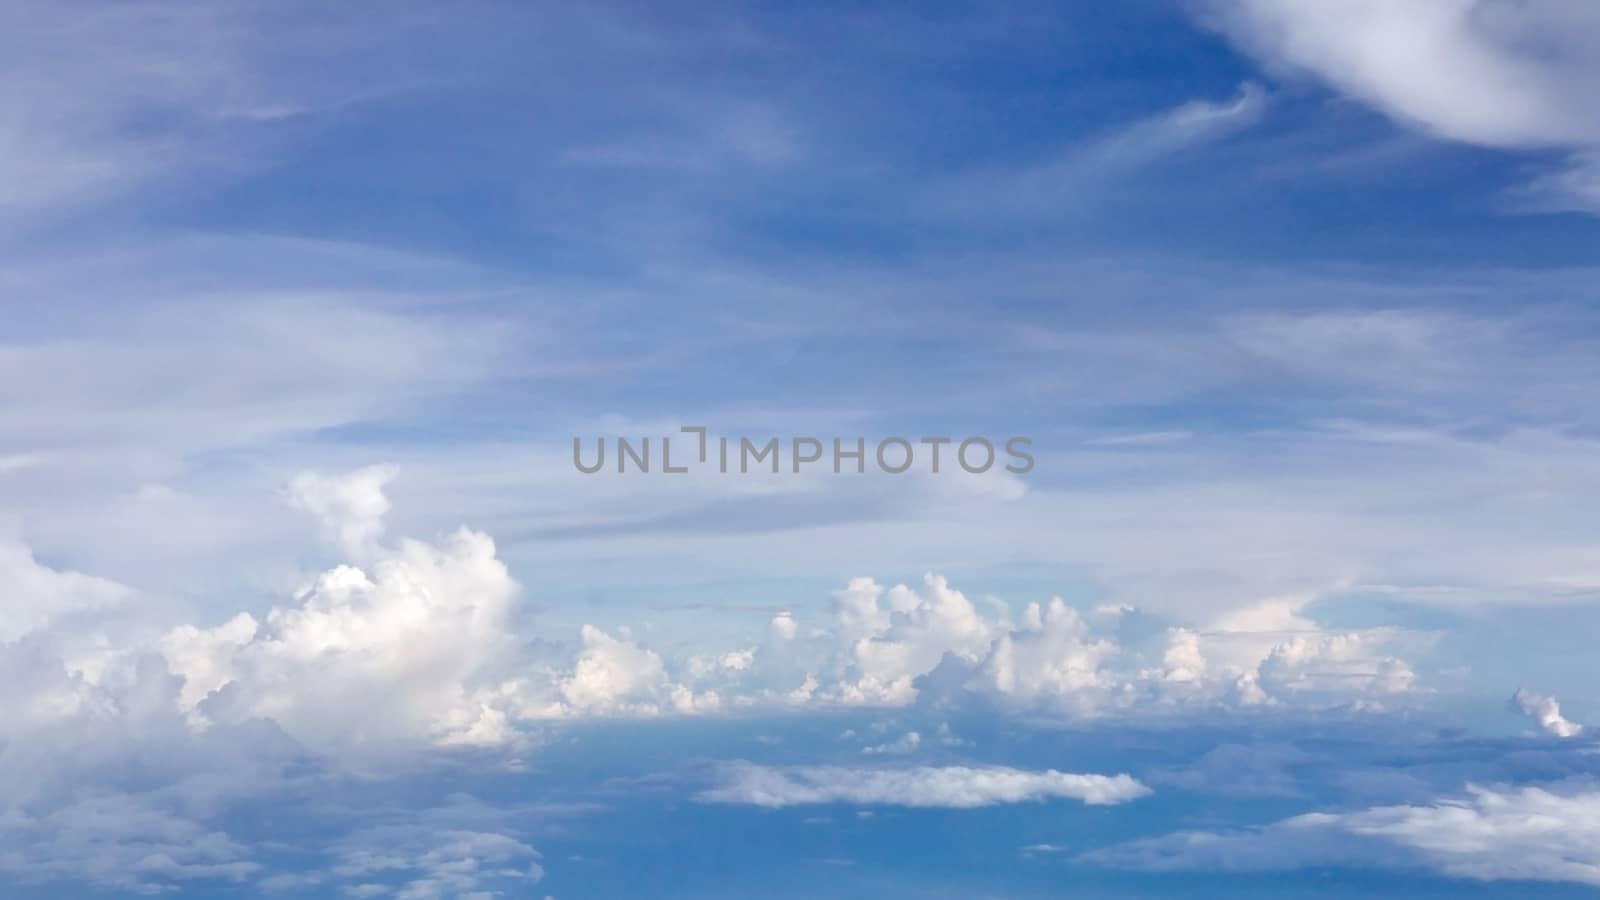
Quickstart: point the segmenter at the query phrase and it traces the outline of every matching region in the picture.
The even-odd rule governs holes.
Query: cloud
[[[61,571],[39,564],[30,549],[18,543],[0,540],[0,591],[4,592],[5,616],[0,621],[0,642],[11,641],[47,627],[64,616],[79,612],[109,609],[126,603],[134,594],[132,589],[112,581],[71,571]]]
[[[626,626],[581,625],[575,654],[524,633],[521,591],[488,535],[464,526],[433,541],[387,537],[385,485],[394,468],[376,465],[339,474],[300,473],[289,480],[288,502],[315,515],[323,535],[350,558],[315,575],[291,597],[262,612],[237,611],[215,624],[181,623],[149,642],[100,640],[74,651],[72,669],[82,679],[150,653],[176,678],[171,712],[195,731],[265,720],[310,751],[352,761],[401,756],[429,747],[522,745],[541,721],[599,716],[700,715],[762,707],[904,706],[917,702],[983,703],[1073,717],[1242,706],[1332,705],[1406,699],[1415,677],[1400,652],[1419,646],[1413,635],[1397,629],[1325,630],[1299,612],[1309,600],[1272,601],[1197,627],[1176,626],[1124,645],[1112,636],[1124,617],[1086,619],[1059,598],[1027,605],[1016,623],[997,597],[975,602],[939,575],[926,575],[918,589],[856,577],[834,594],[831,613],[804,627],[794,612],[751,626],[730,646],[667,656],[637,640]],[[111,590],[91,579],[46,572],[41,584]],[[88,703],[77,693],[100,683],[90,679],[56,703]]]
[[[1221,140],[1257,122],[1266,108],[1266,93],[1258,83],[1242,83],[1233,97],[1219,101],[1195,99],[1132,122],[1074,146],[1053,157],[1028,165],[970,173],[939,184],[926,195],[930,210],[950,216],[970,217],[975,213],[995,213],[1008,217],[1055,217],[1082,206],[1084,198],[1115,180],[1164,159]]]
[[[180,881],[213,879],[241,881],[264,868],[253,849],[216,820],[217,810],[269,790],[293,794],[297,769],[302,777],[315,771],[315,766],[270,724],[257,722],[193,732],[179,710],[180,680],[168,673],[158,656],[129,650],[110,653],[92,670],[71,671],[43,635],[0,645],[0,677],[9,687],[0,696],[0,840],[0,874],[19,882],[77,880],[125,893],[153,893]]]
[[[324,569],[294,595],[262,612],[234,611],[216,625],[182,624],[149,639],[113,634],[82,659],[66,662],[50,633],[0,645],[0,677],[13,687],[0,700],[0,814],[29,853],[12,861],[17,872],[52,879],[83,871],[96,882],[135,890],[183,879],[251,879],[261,874],[262,854],[217,821],[218,812],[246,799],[315,790],[325,773],[416,772],[430,760],[494,759],[509,765],[551,722],[599,716],[702,715],[752,707],[821,708],[962,700],[1018,711],[1075,717],[1360,703],[1410,695],[1409,667],[1391,661],[1407,635],[1391,629],[1328,631],[1307,615],[1304,597],[1270,599],[1187,627],[1164,627],[1140,610],[1086,617],[1060,599],[1028,604],[1016,618],[999,598],[971,599],[942,577],[929,574],[916,588],[851,578],[825,615],[791,612],[785,635],[771,635],[770,608],[763,608],[724,648],[672,654],[647,646],[624,626],[582,626],[573,652],[532,640],[520,630],[520,591],[488,535],[465,527],[428,541],[390,536],[384,468],[301,475],[284,496],[314,514],[325,537],[356,558]],[[834,803],[962,808],[1066,798],[1099,805],[1128,802],[1150,791],[1134,777],[975,765],[870,768],[845,766],[773,767],[744,763],[725,768],[700,800],[774,807]],[[484,823],[432,823],[425,835],[383,831],[329,843],[341,856],[330,868],[298,875],[366,892],[409,891],[416,897],[516,887],[538,877],[538,858],[514,831]],[[951,742],[929,726],[872,748],[876,759]],[[133,826],[113,830],[102,812],[64,813],[99,790],[98,810],[120,810]],[[116,860],[117,871],[84,868],[90,858]],[[268,875],[283,892],[311,883]],[[129,860],[152,862],[129,875]]]
[[[980,700],[1013,710],[1026,709],[1076,717],[1225,707],[1332,706],[1349,704],[1378,707],[1389,701],[1403,702],[1417,691],[1415,671],[1403,655],[1426,650],[1430,635],[1392,628],[1327,630],[1302,613],[1312,596],[1267,600],[1218,617],[1200,627],[1179,626],[1124,644],[1115,639],[1120,622],[1098,615],[1092,622],[1059,598],[1027,604],[1017,622],[1011,622],[1002,602],[991,600],[995,612],[987,615],[942,577],[929,575],[921,592],[902,585],[886,589],[870,578],[856,578],[834,596],[829,633],[837,645],[830,662],[818,668],[838,673],[835,684],[822,683],[808,701],[853,706],[901,706],[922,700],[960,703]]]
[[[1056,597],[1043,606],[1031,602],[1023,613],[1021,628],[999,636],[978,668],[974,680],[982,689],[1014,702],[1060,701],[1084,709],[1093,709],[1103,701],[1105,692],[1117,683],[1117,678],[1103,667],[1114,659],[1120,648],[1106,637],[1093,635],[1081,615]]]
[[[319,37],[310,40],[298,22],[261,15],[251,4],[224,0],[201,10],[169,0],[141,0],[108,8],[21,0],[0,11],[0,52],[16,67],[0,122],[0,229],[36,224],[64,214],[80,213],[159,184],[180,192],[201,179],[224,180],[274,160],[307,118],[395,92],[444,75],[437,59],[427,76],[397,63],[395,49],[442,34],[422,17],[393,19],[382,29],[367,28],[356,11],[346,16],[330,10],[318,18]]]
[[[294,478],[291,497],[320,516],[329,535],[368,561],[364,567],[345,563],[321,573],[290,604],[274,607],[259,621],[244,613],[215,628],[177,627],[160,644],[168,666],[185,680],[185,699],[199,720],[267,718],[308,746],[323,751],[410,743],[495,744],[510,740],[502,681],[516,675],[519,662],[510,624],[518,589],[487,535],[462,528],[436,544],[407,539],[382,548],[375,543],[387,503],[380,490],[390,471],[379,466],[340,476],[301,475]]]
[[[342,840],[335,849],[338,860],[328,871],[333,878],[346,882],[346,893],[355,896],[392,896],[398,900],[433,900],[470,896],[503,896],[509,891],[520,894],[544,878],[538,850],[505,833],[434,827],[423,824],[384,826],[363,830]]]
[[[697,795],[701,802],[752,805],[769,808],[834,803],[920,807],[971,808],[1060,798],[1080,800],[1089,805],[1117,805],[1148,795],[1150,790],[1131,776],[1063,773],[1054,770],[1028,771],[1005,767],[921,767],[905,769],[872,769],[833,767],[769,768],[747,762],[726,768],[722,784]]]
[[[1559,704],[1554,697],[1543,695],[1524,688],[1519,688],[1511,698],[1510,706],[1535,722],[1546,733],[1557,738],[1568,738],[1577,736],[1585,730],[1582,725],[1567,720],[1561,713]]]
[[[250,858],[250,850],[223,832],[183,817],[135,795],[88,788],[76,800],[37,816],[14,809],[0,819],[0,837],[9,851],[0,856],[0,871],[27,882],[75,879],[124,892],[156,894],[165,883],[212,879],[241,882],[261,871],[262,865]]]
[[[571,674],[561,681],[560,696],[570,708],[579,713],[617,713],[629,711],[624,702],[629,698],[653,696],[664,684],[664,668],[660,656],[629,641],[616,638],[594,626],[584,625],[581,630],[583,650]],[[653,712],[653,705],[641,708]]]
[[[288,503],[317,517],[327,537],[347,553],[357,558],[363,558],[370,554],[383,529],[383,520],[389,509],[389,502],[384,493],[384,486],[395,477],[398,470],[395,466],[379,465],[329,478],[313,472],[302,473],[292,478],[287,487]]]
[[[1106,170],[1143,164],[1195,144],[1218,139],[1255,123],[1266,109],[1266,93],[1259,84],[1247,82],[1239,85],[1235,96],[1222,101],[1192,100],[1120,129],[1096,142],[1078,158],[1078,165],[1091,169]]]
[[[922,738],[920,733],[916,731],[908,731],[894,741],[882,744],[865,747],[862,752],[869,755],[902,754],[914,753],[922,743]]]
[[[1334,5],[1285,0],[1225,0],[1207,5],[1219,24],[1245,47],[1275,63],[1310,72],[1388,114],[1444,137],[1491,146],[1561,145],[1600,142],[1600,126],[1589,113],[1589,93],[1599,82],[1600,16],[1590,5],[1559,0],[1420,0],[1402,5],[1370,0]]]
[[[1532,192],[1549,204],[1594,210],[1593,178],[1586,174],[1591,151],[1600,146],[1600,124],[1591,113],[1593,93],[1600,88],[1600,12],[1591,4],[1561,0],[1418,0],[1401,4],[1372,0],[1335,4],[1279,0],[1217,0],[1202,4],[1206,19],[1247,51],[1279,69],[1309,74],[1398,121],[1436,137],[1497,148],[1555,148],[1575,151],[1566,171],[1536,179]]]
[[[920,593],[902,585],[886,590],[869,578],[855,578],[834,597],[834,614],[841,638],[848,642],[846,674],[838,689],[841,699],[851,704],[902,704],[915,697],[914,678],[931,670],[947,653],[975,660],[988,650],[994,629],[965,595],[951,587],[943,576],[928,574]]]
[[[1513,207],[1535,212],[1581,212],[1600,215],[1600,150],[1588,150],[1571,154],[1563,166],[1534,176],[1522,189],[1513,192],[1509,199]]]
[[[785,610],[774,616],[769,625],[769,631],[772,638],[779,642],[791,640],[796,636],[797,630],[795,619],[790,611]]]
[[[1465,796],[1440,799],[1425,805],[1380,806],[1352,812],[1314,813],[1293,817],[1260,828],[1235,832],[1190,831],[1131,842],[1082,855],[1081,860],[1111,867],[1156,871],[1275,871],[1327,865],[1371,865],[1399,869],[1426,868],[1453,877],[1483,880],[1536,880],[1600,885],[1600,794],[1585,786],[1569,789],[1530,787],[1481,787],[1468,785]]]

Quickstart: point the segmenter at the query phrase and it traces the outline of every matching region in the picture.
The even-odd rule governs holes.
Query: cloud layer
[[[1032,772],[1003,767],[918,767],[902,769],[873,769],[830,767],[771,768],[750,764],[729,766],[723,774],[724,783],[697,795],[702,802],[751,805],[769,808],[821,804],[887,805],[891,806],[969,808],[1063,798],[1079,800],[1090,805],[1117,805],[1150,794],[1149,788],[1127,775],[1074,774],[1055,771]]]
[[[1305,814],[1242,833],[1183,832],[1088,853],[1083,860],[1104,865],[1163,871],[1186,870],[1259,871],[1325,866],[1425,867],[1455,877],[1492,881],[1509,880],[1556,881],[1600,885],[1600,794],[1586,784],[1558,788],[1469,786],[1465,796],[1440,799],[1429,805],[1384,806],[1350,812]]]

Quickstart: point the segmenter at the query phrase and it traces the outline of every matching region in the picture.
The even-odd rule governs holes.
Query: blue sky
[[[0,885],[8,896],[466,897],[1590,895],[1600,884],[1594,635],[1600,624],[1597,243],[1600,239],[1600,13],[1578,0],[1303,3],[1290,0],[972,5],[598,4],[18,3],[0,6],[0,510],[0,672]],[[687,424],[727,438],[1029,437],[1031,472],[579,474],[571,441],[675,435]]]

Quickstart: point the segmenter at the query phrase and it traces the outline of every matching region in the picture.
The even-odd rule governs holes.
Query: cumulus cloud
[[[625,703],[629,698],[651,697],[664,681],[664,668],[660,656],[630,641],[617,638],[593,626],[585,625],[581,631],[584,648],[572,673],[561,681],[560,693],[568,707],[579,712],[620,712],[626,709]]]
[[[1161,684],[1161,691],[1168,699],[1219,699],[1241,706],[1267,706],[1288,703],[1311,705],[1348,703],[1371,704],[1404,696],[1414,691],[1416,677],[1411,665],[1398,653],[1424,650],[1433,636],[1384,627],[1338,631],[1327,631],[1302,613],[1309,597],[1272,598],[1215,618],[1203,628],[1175,627],[1168,630],[1160,668],[1143,673]]]
[[[1086,617],[1059,598],[1028,604],[1015,622],[997,600],[987,613],[941,577],[929,575],[919,592],[903,585],[885,589],[870,578],[856,578],[835,595],[829,631],[840,644],[831,664],[838,680],[811,692],[812,702],[851,705],[901,706],[924,699],[960,702],[979,698],[1010,708],[1026,708],[1076,716],[1223,706],[1378,706],[1417,694],[1416,676],[1404,654],[1425,650],[1432,636],[1393,628],[1326,630],[1302,613],[1312,596],[1268,599],[1194,626],[1177,625],[1154,637],[1123,644],[1114,637],[1121,617]]]
[[[829,767],[771,768],[745,762],[725,769],[722,784],[697,795],[702,802],[751,805],[769,808],[834,803],[920,807],[970,808],[1062,798],[1075,799],[1091,805],[1114,805],[1132,801],[1150,793],[1149,789],[1129,775],[1073,774],[1054,770],[1030,771],[998,766],[980,767],[951,766],[884,769]]]
[[[1082,709],[1097,705],[1106,689],[1116,681],[1103,667],[1119,650],[1114,642],[1093,635],[1082,617],[1057,597],[1044,606],[1030,604],[1023,613],[1021,629],[1001,635],[991,646],[975,677],[978,686],[1011,700],[1031,702],[1047,698],[1076,700]]]
[[[1577,736],[1583,732],[1583,726],[1566,719],[1561,713],[1559,704],[1554,697],[1543,695],[1525,688],[1519,688],[1512,697],[1510,703],[1512,707],[1535,722],[1545,733],[1558,738],[1568,738]]]
[[[1440,799],[1425,805],[1382,806],[1351,812],[1314,813],[1286,819],[1264,827],[1236,832],[1189,831],[1127,843],[1085,854],[1082,860],[1112,867],[1159,871],[1194,870],[1267,871],[1339,864],[1431,869],[1449,876],[1485,880],[1537,880],[1600,885],[1600,793],[1586,785],[1574,790],[1536,787],[1481,787],[1468,785],[1465,796]]]
[[[869,578],[855,578],[835,596],[834,614],[840,636],[849,641],[846,676],[837,689],[842,700],[852,703],[904,704],[915,697],[914,678],[932,670],[946,653],[976,661],[987,651],[995,629],[964,594],[952,588],[944,577],[929,574],[920,593],[902,585],[886,590]]]
[[[289,604],[272,608],[259,623],[246,613],[212,629],[182,627],[169,632],[161,647],[170,668],[185,679],[185,698],[202,717],[235,720],[258,717],[272,720],[309,747],[325,751],[408,742],[498,743],[506,739],[505,712],[495,704],[500,681],[516,663],[516,644],[510,636],[509,616],[518,590],[487,535],[462,528],[436,545],[409,539],[381,552],[367,569],[345,563],[321,574]]]
[[[568,717],[714,712],[723,705],[719,693],[671,681],[663,657],[633,640],[624,627],[617,635],[590,624],[580,627],[580,651],[569,667],[517,636],[514,624],[520,592],[487,534],[463,527],[435,542],[383,538],[389,503],[383,488],[396,472],[392,466],[374,466],[342,474],[303,473],[292,479],[286,492],[290,503],[315,515],[326,537],[354,560],[323,571],[288,603],[273,607],[261,619],[244,612],[215,627],[177,626],[160,641],[159,649],[169,668],[183,679],[182,703],[192,722],[201,728],[215,720],[269,719],[306,746],[322,752],[390,751],[418,745],[499,745],[519,742],[529,722]],[[691,658],[683,665],[686,678],[736,677],[753,667],[756,650],[747,648]]]

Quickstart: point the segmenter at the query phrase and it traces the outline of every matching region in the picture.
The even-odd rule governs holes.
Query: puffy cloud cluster
[[[158,647],[169,669],[183,679],[182,706],[196,728],[218,721],[270,720],[307,747],[323,752],[362,751],[430,744],[488,746],[518,742],[529,722],[573,717],[713,712],[722,706],[718,693],[671,680],[664,659],[623,632],[615,635],[590,624],[580,628],[580,652],[568,667],[518,636],[517,609],[519,586],[499,559],[491,537],[464,527],[434,543],[410,539],[385,542],[383,518],[389,507],[382,487],[396,473],[392,467],[373,467],[338,476],[305,473],[290,481],[289,502],[316,515],[326,536],[353,560],[322,572],[288,604],[274,607],[259,619],[243,612],[215,627],[178,626],[166,634]],[[755,650],[745,649],[690,659],[683,668],[686,681],[737,674],[751,667]]]
[[[1585,784],[1576,789],[1469,787],[1464,797],[1442,798],[1430,804],[1383,806],[1354,811],[1299,815],[1261,828],[1231,833],[1192,831],[1132,842],[1085,855],[1084,860],[1115,867],[1148,870],[1204,870],[1267,871],[1331,865],[1377,865],[1403,868],[1426,867],[1450,876],[1483,880],[1540,880],[1600,885],[1600,792]]]
[[[1089,626],[1076,611],[1057,598],[1042,606],[1034,602],[1025,607],[1020,628],[1003,633],[994,641],[973,680],[985,690],[1010,700],[1030,703],[1043,700],[1067,703],[1081,710],[1091,709],[1115,687],[1117,681],[1104,668],[1119,651],[1114,641],[1092,635]]]
[[[725,768],[722,783],[697,795],[702,802],[751,805],[773,808],[801,805],[841,803],[919,807],[970,808],[1062,798],[1079,800],[1090,805],[1116,805],[1149,795],[1149,789],[1127,774],[1112,775],[1065,773],[1053,770],[1029,771],[999,766],[972,767],[958,766],[887,769],[832,767],[804,767],[780,769],[746,763]]]
[[[1271,600],[1207,623],[1163,626],[1136,611],[1109,606],[1086,615],[1059,599],[1029,604],[1016,616],[994,597],[976,602],[935,574],[916,587],[881,585],[868,577],[850,580],[820,617],[788,610],[733,647],[704,647],[684,657],[666,658],[622,629],[582,626],[575,656],[566,657],[522,633],[518,588],[488,535],[463,527],[433,542],[385,537],[387,466],[339,475],[300,475],[289,484],[289,501],[317,516],[325,534],[349,559],[316,575],[291,600],[259,613],[239,612],[214,624],[173,626],[154,642],[83,646],[51,663],[67,670],[66,679],[28,700],[24,718],[46,709],[77,711],[107,701],[108,673],[144,667],[171,679],[174,716],[192,731],[266,721],[304,748],[324,754],[373,754],[410,747],[518,745],[538,722],[576,717],[697,714],[761,706],[902,706],[920,701],[994,703],[1074,716],[1191,706],[1369,702],[1408,693],[1414,676],[1398,652],[1417,643],[1417,636],[1389,629],[1328,632],[1301,613],[1307,600]],[[119,603],[130,591],[108,581],[42,568],[25,553],[0,553],[23,589],[24,628],[38,628],[58,612]]]
[[[1164,711],[1188,707],[1245,707],[1354,705],[1376,707],[1417,692],[1415,672],[1403,655],[1427,649],[1432,636],[1388,627],[1329,631],[1303,613],[1311,597],[1270,599],[1199,624],[1166,624],[1126,607],[1103,605],[1087,616],[1058,598],[1028,604],[1014,620],[1004,602],[989,599],[984,610],[938,575],[928,575],[919,591],[903,585],[885,589],[869,578],[856,578],[834,596],[830,615],[811,631],[834,648],[813,674],[821,680],[805,690],[804,702],[897,707],[922,700],[953,702],[981,701],[1075,716]],[[757,657],[753,669],[758,676],[767,661]]]
[[[1175,700],[1215,699],[1242,706],[1276,705],[1286,703],[1331,703],[1374,704],[1412,692],[1416,678],[1412,666],[1398,653],[1425,649],[1432,636],[1385,627],[1329,632],[1302,613],[1306,598],[1278,598],[1223,615],[1203,629],[1175,627],[1168,630],[1160,670],[1143,673],[1159,684],[1162,695]]]
[[[835,593],[833,610],[837,636],[847,644],[844,676],[837,687],[837,695],[842,702],[858,704],[905,704],[916,697],[913,679],[932,670],[946,653],[975,662],[988,650],[995,630],[965,595],[954,589],[941,576],[929,575],[920,594],[903,585],[886,590],[869,578],[853,578],[843,590]]]

